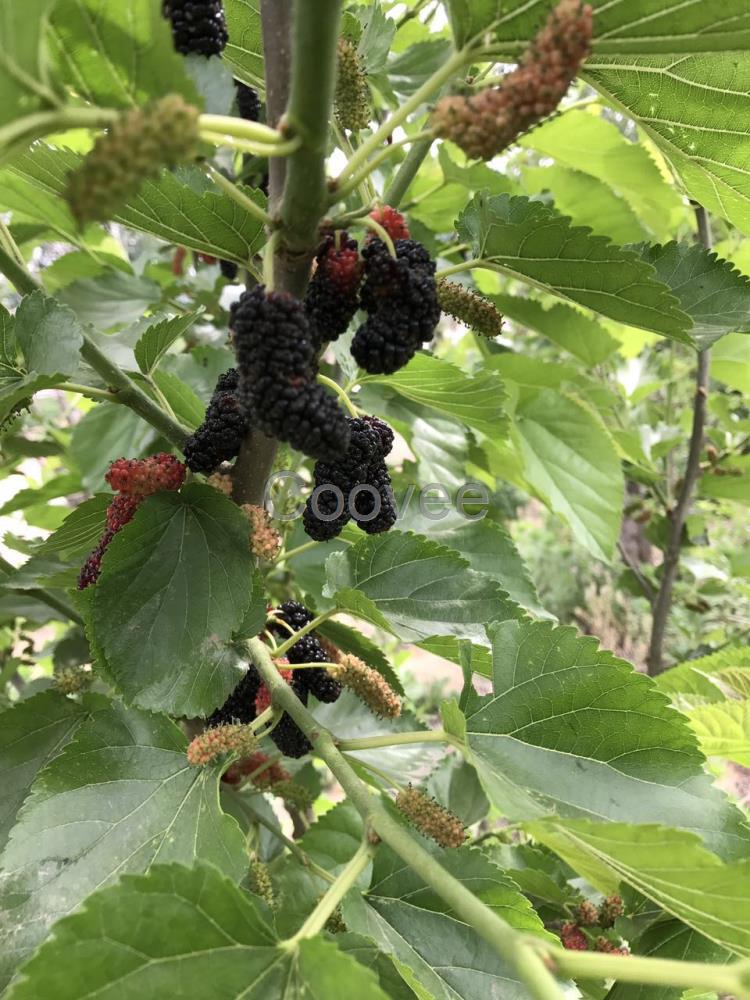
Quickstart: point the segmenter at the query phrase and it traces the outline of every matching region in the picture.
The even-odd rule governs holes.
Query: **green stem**
[[[276,145],[265,145],[239,138],[214,132],[205,129],[200,131],[200,135],[203,140],[215,146],[225,146],[238,151],[265,158],[283,157],[288,156],[300,147],[300,141],[298,137]]]
[[[174,446],[181,450],[191,431],[167,415],[137,384],[103,353],[88,334],[84,332],[81,353],[82,358],[94,369],[117,396],[117,401],[128,406],[157,430]]]
[[[460,749],[462,744],[454,737],[442,729],[434,730],[399,733],[392,733],[374,736],[337,740],[337,746],[342,752],[368,749],[391,746],[423,743],[440,742],[451,744]]]
[[[234,183],[225,177],[210,164],[206,164],[205,168],[216,184],[238,205],[265,225],[271,227],[274,223],[269,214],[249,197]]]
[[[211,114],[201,114],[199,118],[199,127],[210,132],[239,138],[265,145],[278,145],[283,144],[289,139],[289,135],[283,133],[279,130],[264,124],[235,117]]]
[[[317,541],[309,541],[286,551],[282,552],[276,560],[276,564],[279,564],[293,558],[298,555],[310,550],[319,544]]]
[[[4,147],[17,140],[25,138],[30,142],[45,135],[71,128],[98,128],[105,127],[118,119],[119,115],[117,111],[92,107],[70,108],[39,112],[16,120],[0,129],[0,147]]]
[[[750,994],[743,980],[750,972],[750,963],[744,961],[728,965],[711,964],[649,957],[636,955],[624,956],[591,951],[583,952],[571,951],[552,946],[542,945],[539,941],[529,940],[528,947],[544,954],[545,959],[561,975],[584,979],[614,979],[620,982],[625,982],[699,989],[748,998]]]
[[[342,610],[336,607],[317,616],[310,622],[297,631],[274,650],[274,659],[282,656],[305,635],[317,628],[327,620],[337,614]]]
[[[427,138],[413,145],[383,195],[383,202],[392,207],[398,207],[427,155],[432,144],[432,138]]]
[[[395,247],[392,238],[386,229],[378,222],[370,216],[366,216],[360,220],[358,224],[366,227],[375,232],[387,248],[391,257],[395,259],[396,255]]]
[[[386,160],[403,146],[412,143],[419,143],[426,140],[428,149],[435,136],[431,132],[427,131],[414,136],[409,136],[388,145],[376,155],[369,160],[359,171],[343,184],[339,184],[338,178],[331,182],[331,204],[344,199],[361,184],[366,182],[373,170]],[[384,200],[385,205],[391,202]]]
[[[301,864],[319,877],[332,884],[336,878],[314,862],[299,845],[289,838],[267,818],[254,810],[249,806],[245,806],[247,814],[253,821],[262,826],[270,832],[285,845],[290,852],[299,860]]]
[[[72,382],[66,382],[57,386],[60,390],[84,395],[92,399],[106,400],[112,402],[119,402],[117,395],[107,390]]]
[[[277,714],[272,706],[269,706],[255,718],[250,725],[250,729],[256,734],[265,724],[267,722],[271,721],[276,714]]]
[[[369,865],[374,854],[375,845],[365,838],[354,855],[294,936],[281,943],[281,947],[294,948],[299,941],[314,937],[323,930],[328,919],[335,911],[348,891],[355,886],[357,880]]]
[[[314,3],[304,0],[295,0],[292,45],[292,65],[289,102],[285,119],[295,133],[302,137],[301,147],[288,159],[286,183],[281,209],[284,232],[284,244],[292,257],[308,259],[317,241],[318,224],[326,209],[327,199],[325,167],[337,64],[337,48],[341,9],[340,0],[318,0]]]
[[[437,279],[443,278],[476,268],[485,266],[485,262],[481,259],[474,258],[466,261],[463,261],[439,270],[436,274]]]
[[[333,380],[326,376],[318,373],[317,381],[329,388],[336,394],[352,417],[357,417],[358,413],[357,409],[352,403],[344,389]]]
[[[468,57],[465,49],[456,52],[420,87],[363,143],[346,164],[338,179],[340,183],[360,170],[370,157],[379,153],[382,145],[396,128],[401,124],[447,81],[451,79],[466,62]]]
[[[458,918],[471,925],[518,972],[536,1000],[561,1000],[562,995],[552,975],[531,948],[519,950],[519,935],[492,910],[483,903],[462,883],[449,874],[435,858],[425,850],[412,834],[388,813],[381,800],[357,775],[353,768],[337,748],[331,734],[324,730],[281,677],[264,644],[258,638],[249,640],[248,647],[251,656],[278,707],[289,713],[313,744],[316,753],[326,763],[365,822],[429,885],[449,904]],[[522,953],[516,962],[518,951]]]
[[[15,256],[0,246],[0,270],[14,286],[20,294],[26,295],[42,289],[41,283],[17,260]]]

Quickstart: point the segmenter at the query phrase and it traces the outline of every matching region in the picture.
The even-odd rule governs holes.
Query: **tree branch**
[[[479,900],[464,884],[452,877],[432,855],[427,852],[410,832],[388,813],[381,800],[359,777],[337,748],[333,736],[321,727],[282,678],[274,665],[269,651],[260,639],[252,639],[247,643],[250,655],[270,693],[273,705],[287,712],[303,730],[313,745],[316,753],[328,766],[367,825],[401,857],[409,866],[447,902],[460,919],[471,925],[516,971],[536,1000],[560,1000],[562,994],[554,977],[530,945],[524,944],[522,938],[492,910]]]
[[[681,487],[674,510],[667,513],[670,522],[669,537],[663,560],[660,584],[653,603],[653,615],[651,635],[647,662],[649,675],[654,676],[664,671],[663,656],[663,646],[669,614],[671,609],[674,584],[678,573],[682,538],[685,524],[691,505],[694,489],[700,473],[700,460],[703,444],[706,417],[710,359],[709,349],[698,352],[692,427],[687,460]],[[696,206],[695,210],[698,230],[698,240],[706,249],[710,249],[712,242],[710,224],[707,213],[702,206]]]
[[[265,58],[267,113],[269,126],[276,127],[285,110],[291,125],[301,133],[303,146],[288,158],[274,158],[269,161],[269,214],[282,222],[273,263],[275,288],[301,298],[307,286],[311,259],[317,243],[317,230],[326,200],[325,160],[336,67],[336,45],[339,27],[340,0],[296,0],[262,0],[261,9]],[[253,430],[243,444],[233,471],[233,497],[237,503],[263,504],[268,479],[276,456],[278,441]]]

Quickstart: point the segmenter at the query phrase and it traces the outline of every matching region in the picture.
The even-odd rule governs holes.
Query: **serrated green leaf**
[[[184,59],[175,51],[169,23],[157,5],[148,0],[130,0],[125,4],[114,4],[101,0],[59,0],[52,13],[49,37],[50,49],[57,73],[86,101],[97,106],[128,109],[167,94],[179,93],[191,104],[199,103],[198,94],[184,67]]]
[[[452,636],[440,636],[422,640],[418,644],[421,648],[436,656],[447,660],[460,666],[465,663],[473,672],[485,677],[492,677],[492,652],[483,646]]]
[[[358,51],[363,61],[365,72],[369,75],[381,73],[386,69],[387,58],[391,49],[393,40],[396,30],[396,22],[392,19],[385,16],[378,0],[374,0],[371,5],[358,7],[357,13],[363,25],[363,31],[358,42]]]
[[[190,484],[179,493],[159,493],[143,502],[133,519],[114,537],[102,561],[102,572],[95,588],[92,615],[93,640],[103,651],[108,675],[129,700],[139,706],[188,716],[205,715],[223,702],[242,676],[237,656],[226,644],[242,620],[250,598],[252,562],[247,541],[247,522],[237,506],[209,486]]]
[[[451,363],[432,355],[418,354],[400,371],[387,377],[373,376],[362,378],[362,384],[372,383],[378,385],[385,394],[394,392],[427,408],[447,416],[494,438],[499,438],[507,435],[508,419],[503,407],[506,392],[497,373],[484,371],[470,376]]]
[[[732,958],[727,951],[695,931],[678,920],[665,920],[646,930],[639,938],[633,950],[634,954],[655,958],[710,963],[728,962]],[[683,995],[682,987],[658,986],[618,982],[614,984],[607,996],[607,1000],[679,1000]]]
[[[234,633],[234,637],[239,640],[255,637],[266,627],[268,600],[266,595],[263,576],[256,568],[252,576],[252,584],[250,601],[239,626]]]
[[[650,231],[652,239],[662,240],[669,239],[678,223],[685,221],[686,209],[677,190],[666,181],[655,161],[643,146],[626,138],[622,131],[611,121],[586,111],[570,111],[552,118],[523,137],[519,143],[546,157],[553,157],[557,163],[581,172],[604,184],[624,201]],[[603,225],[607,227],[608,219],[602,219]],[[614,232],[608,234],[614,239]]]
[[[483,642],[486,622],[515,616],[519,611],[493,580],[468,568],[467,563],[454,552],[421,536],[393,530],[386,534],[368,537],[342,552],[333,553],[326,562],[327,578],[325,593],[339,605],[357,613],[358,595],[374,607],[393,633],[404,641],[417,641],[436,635],[453,634]]]
[[[64,747],[88,712],[84,706],[53,691],[43,691],[15,705],[0,716],[0,770],[4,776],[0,795],[0,849],[5,845],[9,832],[16,820],[16,816],[37,775]]]
[[[716,499],[733,501],[745,504],[750,503],[750,455],[739,455],[730,459],[723,467],[719,465],[718,470],[709,470],[702,475],[698,484],[698,491],[701,496]],[[724,475],[718,474],[723,471]]]
[[[295,948],[280,947],[266,908],[210,867],[202,864],[191,869],[174,864],[156,866],[145,876],[125,876],[119,884],[89,897],[84,910],[56,924],[53,936],[23,969],[23,978],[13,991],[16,1000],[77,1000],[91,990],[123,1000],[141,1000],[145,997],[178,993],[185,1000],[200,1000],[208,995],[217,1000],[260,1000],[264,998],[323,1000],[339,993],[367,1000],[387,1000],[373,973],[321,937],[301,941]],[[62,961],[67,971],[61,983],[59,969]],[[96,952],[95,969],[89,956]]]
[[[4,372],[0,377],[0,421],[4,420],[20,404],[31,399],[36,392],[56,387],[64,381],[64,377],[42,375],[32,372],[28,374],[20,374],[14,377]]]
[[[262,34],[259,0],[223,0],[229,37],[229,42],[223,53],[223,59],[230,67],[237,78],[254,87],[263,86],[264,80]]]
[[[750,669],[750,648],[741,645],[727,647],[715,653],[682,662],[659,674],[655,679],[656,686],[669,695],[678,694],[699,695],[703,700],[716,701],[726,700],[717,682],[724,672],[733,668]]]
[[[191,429],[197,428],[203,421],[205,414],[205,406],[191,387],[176,375],[166,370],[157,370],[151,374],[154,382],[165,398],[178,420]]]
[[[657,277],[655,271],[632,251],[617,246],[583,228],[570,226],[570,221],[549,207],[522,197],[494,196],[478,193],[455,223],[459,238],[471,244],[473,254],[489,269],[496,269],[560,297],[569,299],[612,319],[690,344],[690,318],[679,309],[677,300]]]
[[[611,556],[619,534],[624,486],[620,460],[613,443],[606,431],[584,406],[570,397],[545,389],[527,396],[517,407],[514,430],[518,450],[522,457],[524,478],[551,509],[569,523],[576,537],[595,557],[606,560]]]
[[[47,537],[36,550],[36,554],[48,555],[54,553],[58,553],[65,557],[84,554],[95,547],[104,530],[106,510],[112,499],[112,495],[101,493],[84,501],[68,514],[62,525]]]
[[[750,896],[750,865],[747,858],[727,865],[704,847],[698,836],[654,824],[638,826],[621,823],[598,823],[585,820],[557,820],[551,819],[525,824],[528,830],[597,886],[613,889],[622,881],[632,886],[672,915],[723,947],[736,954],[750,955],[750,927],[748,920],[747,900]]]
[[[711,377],[720,381],[750,397],[750,337],[737,333],[730,333],[713,346],[711,358]]]
[[[614,243],[621,245],[639,242],[652,236],[651,232],[646,229],[628,203],[603,182],[583,172],[554,164],[541,167],[524,167],[522,174],[524,194],[538,195],[548,191],[556,211],[570,219],[573,225],[587,227],[595,235],[606,237]]]
[[[262,223],[223,194],[201,188],[199,193],[172,173],[164,172],[157,181],[149,181],[113,220],[137,230],[152,234],[164,240],[202,253],[243,264],[263,245],[265,238]],[[66,186],[68,173],[77,168],[82,160],[77,154],[37,143],[30,152],[16,158],[4,174],[31,185],[44,202],[39,215],[44,215],[48,210],[56,213],[58,227],[75,239],[77,230],[67,207],[60,197]],[[265,196],[256,189],[242,189],[261,206],[265,205]],[[190,170],[181,172],[180,176],[190,178],[194,174]],[[8,204],[8,193],[3,191],[2,202]]]
[[[160,361],[172,344],[180,337],[184,335],[201,315],[203,310],[198,310],[184,315],[167,318],[147,328],[138,341],[135,347],[135,357],[142,373],[149,374],[158,366]]]
[[[695,707],[686,713],[703,751],[707,756],[721,757],[746,767],[750,766],[750,701],[726,701],[721,703]]]
[[[91,892],[127,872],[143,872],[156,862],[206,860],[238,881],[246,867],[244,839],[235,821],[221,813],[218,802],[219,767],[190,768],[185,755],[187,741],[178,727],[168,719],[113,704],[79,726],[74,738],[39,776],[13,830],[1,860],[0,893],[0,940],[0,983],[5,984],[19,962],[46,937],[53,922],[79,905]]]
[[[687,55],[678,59],[660,55],[591,57],[585,65],[584,78],[634,119],[657,145],[678,173],[691,197],[710,211],[728,219],[745,233],[750,232],[750,181],[746,168],[747,129],[744,124],[750,117],[750,65],[731,49],[744,46],[742,24],[723,7],[719,18],[713,5],[697,4],[720,27],[726,14],[738,29],[736,38],[707,55]],[[706,97],[711,94],[709,111]],[[749,18],[745,11],[740,18]]]
[[[44,103],[43,99],[27,82],[38,83],[41,76],[41,63],[43,55],[43,38],[47,25],[48,13],[53,4],[52,0],[31,0],[26,4],[20,5],[14,0],[0,0],[0,37],[4,38],[3,51],[0,60],[0,123],[10,122],[22,115],[30,115]]]
[[[17,365],[15,340],[14,331],[15,319],[4,306],[0,303],[0,386],[4,383],[6,378],[15,379],[19,373]]]
[[[80,361],[79,354],[83,339],[81,327],[76,317],[71,309],[46,296],[39,290],[24,298],[18,308],[15,319],[15,338],[25,358],[28,370],[47,376],[68,375],[76,371]]]
[[[58,298],[71,308],[81,322],[105,330],[135,322],[143,317],[144,313],[161,298],[161,289],[157,283],[147,278],[112,270],[98,277],[78,280],[68,285],[58,293]]]
[[[663,246],[640,247],[644,259],[654,266],[662,281],[667,284],[678,298],[683,309],[693,320],[692,337],[701,348],[707,347],[728,333],[750,333],[750,279],[735,269],[731,262],[722,259],[697,244],[671,242]]]
[[[505,317],[543,335],[584,362],[589,367],[594,367],[612,354],[620,345],[596,319],[564,303],[555,303],[548,307],[533,298],[500,294],[492,296],[492,300]]]
[[[437,1000],[484,1000],[495,993],[505,1000],[526,1000],[528,994],[508,965],[463,922],[457,918],[435,892],[426,886],[416,874],[387,847],[382,847],[376,856],[370,889],[365,897],[348,896],[344,904],[344,917],[349,929],[373,939],[382,950],[410,969],[418,982]],[[433,845],[426,847],[445,868],[513,927],[526,933],[545,934],[540,920],[514,883],[480,852],[469,847],[443,851]]]
[[[626,53],[632,55],[651,52],[662,53],[710,52],[716,50],[747,49],[750,45],[750,17],[742,0],[731,0],[718,9],[700,0],[631,0],[626,4],[613,4],[608,0],[591,0],[594,16],[593,53]],[[506,54],[517,55],[540,28],[550,10],[556,5],[554,0],[449,0],[448,6],[453,29],[459,46],[474,35],[492,26],[499,50]]]
[[[472,694],[466,708],[468,742],[478,773],[492,802],[509,818],[531,819],[553,811],[564,817],[587,817],[609,821],[660,822],[699,833],[721,856],[731,858],[747,854],[750,836],[739,813],[712,784],[687,721],[671,708],[652,682],[614,655],[599,649],[595,638],[578,636],[573,628],[553,628],[545,622],[503,622],[487,627],[493,642],[493,693],[482,698]]]

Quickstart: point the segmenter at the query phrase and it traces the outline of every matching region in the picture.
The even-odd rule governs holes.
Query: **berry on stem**
[[[177,490],[183,485],[187,468],[173,456],[167,453],[160,453],[140,460],[122,458],[113,462],[104,478],[114,491],[134,497],[144,497],[162,490]]]
[[[336,666],[329,668],[331,674],[342,686],[352,690],[361,701],[376,715],[386,718],[397,718],[401,712],[401,702],[398,695],[379,672],[352,654],[340,654]]]
[[[221,55],[228,41],[228,36],[222,0],[163,0],[162,10],[163,16],[171,22],[174,46],[177,51],[184,55],[197,54],[205,56]]]
[[[472,330],[488,337],[496,337],[502,333],[503,317],[489,300],[462,285],[441,278],[437,284],[438,299],[441,309]]]
[[[468,156],[487,160],[502,151],[519,136],[556,109],[589,53],[593,27],[592,7],[577,0],[561,0],[551,13],[545,25],[532,41],[522,57],[519,66],[507,75],[499,87],[487,89],[469,97],[457,96],[445,97],[438,102],[432,115],[432,125],[437,135],[451,140],[461,147]]]
[[[462,823],[456,816],[422,791],[414,788],[410,785],[407,789],[399,791],[394,801],[397,807],[411,823],[417,829],[443,847],[459,847],[465,842],[466,832]]]
[[[82,227],[91,222],[107,221],[113,218],[129,198],[137,194],[145,181],[158,176],[161,170],[193,159],[197,153],[199,140],[198,109],[187,104],[180,95],[169,95],[147,106],[126,112],[105,133],[98,137],[93,148],[74,171],[69,174],[64,196],[77,223]]]
[[[393,207],[385,205],[377,208],[369,213],[370,217],[384,228],[393,241],[404,240],[410,240],[410,232],[404,216]],[[374,238],[371,233],[370,238]]]
[[[422,244],[412,240],[397,240],[395,244],[396,258],[392,257],[384,243],[378,238],[369,241],[362,252],[365,262],[365,280],[361,294],[362,305],[369,317],[357,330],[350,351],[360,367],[373,374],[391,374],[407,364],[421,346],[431,340],[441,312],[438,302],[435,277],[435,264]]]
[[[334,101],[336,115],[341,127],[349,131],[358,131],[367,127],[372,116],[370,93],[364,66],[355,44],[347,38],[341,37],[338,43],[338,58],[337,77]]]
[[[231,752],[250,753],[257,747],[257,739],[247,725],[229,724],[207,729],[192,740],[187,749],[188,762],[193,766],[202,766],[210,763],[223,754]]]
[[[192,471],[208,475],[216,471],[222,463],[235,458],[250,428],[237,396],[239,377],[237,369],[230,369],[219,377],[207,409],[203,423],[186,441],[184,451],[186,464]]]
[[[232,307],[231,320],[240,378],[238,396],[252,425],[268,435],[288,442],[295,448],[315,458],[332,459],[347,449],[349,430],[345,415],[336,399],[315,382],[317,372],[316,351],[302,303],[286,293],[266,292],[264,286],[258,286],[243,294]]]
[[[341,233],[338,245],[334,236],[327,236],[316,255],[316,266],[306,294],[304,305],[314,343],[318,350],[325,342],[335,340],[346,331],[359,306],[359,292],[364,266],[358,252],[356,241],[348,238],[347,233]]]
[[[235,722],[247,724],[253,721],[256,717],[255,702],[261,683],[260,677],[255,667],[251,665],[245,674],[223,705],[216,709],[207,719],[207,725],[213,727]]]

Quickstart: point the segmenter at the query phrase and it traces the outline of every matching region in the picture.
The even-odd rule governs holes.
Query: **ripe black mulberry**
[[[163,0],[162,13],[171,22],[174,46],[177,51],[184,55],[197,54],[205,56],[221,55],[228,41],[228,35],[223,5],[221,0]]]
[[[248,421],[237,397],[239,377],[236,369],[230,369],[219,377],[202,424],[187,440],[184,450],[186,464],[192,471],[208,475],[216,471],[221,464],[236,457],[249,429]]]

